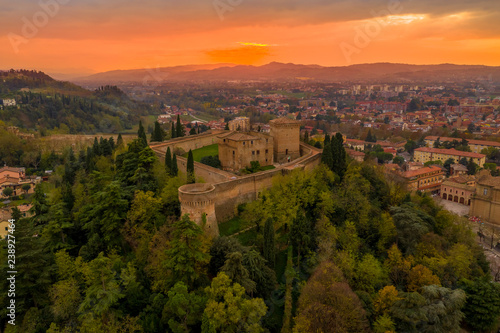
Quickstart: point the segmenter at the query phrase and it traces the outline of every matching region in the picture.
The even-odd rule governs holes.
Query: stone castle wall
[[[194,162],[195,172],[195,176],[197,180],[202,180],[207,183],[216,183],[225,181],[230,179],[235,176],[234,174],[215,168],[209,166],[198,162]],[[187,167],[187,158],[181,156],[177,156],[177,162],[178,170],[185,174]],[[164,155],[158,155],[161,156],[164,158]]]
[[[218,229],[213,225],[227,220],[236,215],[238,205],[256,200],[260,196],[261,192],[271,187],[275,176],[285,174],[298,168],[309,171],[321,163],[321,150],[308,145],[301,143],[300,148],[301,157],[288,163],[284,163],[274,169],[243,176],[239,176],[195,162],[195,175],[202,178],[208,184],[193,184],[184,186],[203,185],[215,188],[207,192],[203,191],[185,189],[183,185],[179,190],[179,196],[182,214],[189,213],[192,219],[201,224],[201,217],[203,213],[207,214],[207,220],[211,226],[207,232],[218,234]],[[173,145],[169,142],[162,145],[156,145],[151,147],[162,161],[167,147]],[[187,159],[177,155],[179,171],[185,172]],[[208,136],[203,142],[210,144],[212,136]],[[190,140],[196,140],[195,136]],[[203,147],[199,144],[198,148]]]
[[[179,138],[172,139],[168,141],[162,143],[154,144],[150,145],[153,150],[159,152],[166,153],[168,147],[170,147],[172,153],[181,151],[184,153],[188,152],[190,149],[193,150],[217,143],[218,141],[217,136],[225,132],[220,130],[211,130],[201,134]]]

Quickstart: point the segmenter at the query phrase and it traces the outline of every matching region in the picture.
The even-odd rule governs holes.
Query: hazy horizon
[[[167,67],[189,64],[207,64],[226,63],[261,65],[275,61],[284,63],[313,64],[324,66],[345,66],[355,64],[384,62],[416,64],[439,64],[444,63],[498,66],[500,62],[500,13],[500,2],[480,0],[471,4],[465,1],[374,1],[326,2],[319,0],[292,3],[282,0],[267,1],[219,0],[204,1],[194,0],[189,3],[173,3],[168,1],[148,0],[140,3],[123,0],[112,0],[102,3],[92,1],[44,0],[35,3],[22,0],[13,4],[2,4],[0,14],[0,39],[4,46],[0,59],[3,68],[32,68],[51,73],[85,75],[113,70]]]

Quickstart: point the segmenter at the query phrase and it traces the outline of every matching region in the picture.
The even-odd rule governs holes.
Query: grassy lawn
[[[240,217],[237,216],[228,221],[219,224],[219,230],[220,236],[229,236],[237,232],[241,229],[241,225],[242,221]]]
[[[193,155],[194,161],[199,162],[200,162],[203,157],[208,156],[213,156],[218,155],[218,144],[214,144],[212,145],[207,146],[197,149],[193,150]],[[188,158],[188,153],[187,153],[182,156]]]
[[[271,165],[267,165],[269,166],[265,166],[261,167],[262,170],[260,171],[263,171],[275,169],[275,166]]]
[[[256,228],[253,228],[236,236],[235,237],[239,240],[242,245],[247,246],[255,245],[256,243],[257,238],[258,234]]]

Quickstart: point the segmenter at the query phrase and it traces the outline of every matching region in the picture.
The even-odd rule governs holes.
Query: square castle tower
[[[273,138],[274,146],[274,161],[280,163],[286,163],[291,161],[300,157],[300,122],[298,121],[287,118],[279,118],[270,121],[270,134]]]

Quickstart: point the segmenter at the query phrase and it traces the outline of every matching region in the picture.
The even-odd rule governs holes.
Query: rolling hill
[[[139,82],[149,75],[153,75],[160,80],[169,81],[220,81],[235,80],[258,81],[297,80],[306,79],[330,82],[362,81],[393,82],[403,82],[418,81],[431,82],[485,80],[496,82],[500,82],[500,67],[494,67],[478,65],[458,65],[450,64],[428,65],[419,65],[384,63],[364,64],[347,66],[327,67],[312,65],[289,64],[273,62],[262,66],[217,64],[213,65],[202,65],[167,67],[162,68],[113,71],[96,74],[75,80],[75,82],[99,82],[103,84],[115,84],[121,82]]]
[[[16,99],[16,106],[3,106],[0,110],[0,120],[10,126],[15,126],[27,130],[43,132],[47,130],[62,134],[86,133],[90,134],[99,132],[110,133],[116,133],[131,128],[133,124],[137,123],[140,116],[151,114],[152,110],[149,105],[130,99],[125,93],[115,86],[103,86],[93,91],[87,90],[72,83],[55,80],[42,72],[23,70],[0,72],[0,99]]]

